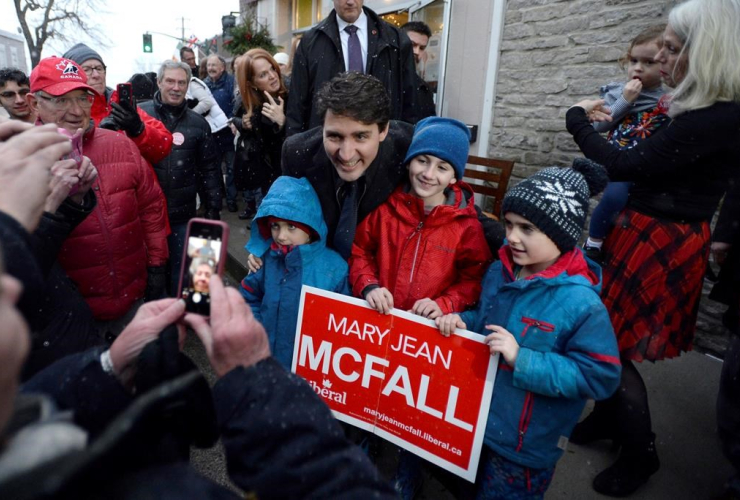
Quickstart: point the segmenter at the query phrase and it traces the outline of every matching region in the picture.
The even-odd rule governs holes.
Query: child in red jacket
[[[431,319],[455,311],[463,311],[476,303],[480,294],[482,277],[492,258],[473,204],[473,191],[462,179],[468,154],[470,133],[464,123],[448,118],[428,117],[417,124],[405,161],[409,170],[409,183],[398,187],[386,201],[360,223],[357,229],[350,259],[350,282],[354,295],[365,298],[371,307],[386,315],[394,306]]]

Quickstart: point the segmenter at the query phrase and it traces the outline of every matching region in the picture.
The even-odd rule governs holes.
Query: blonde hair
[[[669,24],[676,34],[684,43],[681,53],[687,52],[688,56],[685,77],[674,90],[670,116],[675,116],[683,112],[708,107],[719,101],[729,101],[740,102],[740,0],[690,0],[672,9],[669,15]]]
[[[258,59],[263,59],[267,60],[275,71],[280,82],[280,87],[276,96],[286,97],[287,91],[284,84],[279,66],[272,56],[265,50],[260,48],[256,48],[248,51],[239,57],[237,73],[237,80],[245,113],[243,120],[247,121],[250,119],[255,108],[267,101],[263,93],[256,91],[252,82],[254,78],[253,62]]]

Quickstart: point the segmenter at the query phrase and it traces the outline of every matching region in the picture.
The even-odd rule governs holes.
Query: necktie
[[[349,258],[356,230],[357,222],[357,210],[358,182],[347,182],[345,185],[346,192],[333,242],[335,250],[346,260]]]
[[[364,70],[362,62],[362,54],[360,42],[357,33],[358,28],[353,25],[348,25],[343,29],[349,34],[348,47],[348,58],[349,64],[348,71],[355,71],[360,73],[364,73]]]

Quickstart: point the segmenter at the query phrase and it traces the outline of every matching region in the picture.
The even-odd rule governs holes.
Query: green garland
[[[266,25],[260,23],[254,17],[244,18],[244,23],[236,25],[231,31],[231,39],[224,41],[223,47],[233,55],[240,55],[254,48],[263,48],[272,54],[276,52],[278,48],[273,42],[269,31]]]

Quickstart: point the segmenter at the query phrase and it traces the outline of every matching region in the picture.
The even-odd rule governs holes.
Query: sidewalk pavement
[[[692,499],[709,499],[721,493],[723,484],[734,471],[722,455],[716,432],[715,406],[722,363],[719,359],[691,351],[678,358],[653,364],[648,362],[637,365],[647,386],[654,431],[657,437],[656,445],[662,468],[630,499],[640,500],[669,499],[673,500]],[[570,445],[558,464],[553,482],[546,496],[547,500],[560,499],[589,499],[610,498],[595,493],[590,487],[593,477],[616,459],[617,453],[610,451],[609,441],[587,446]]]
[[[661,462],[661,469],[630,499],[641,500],[658,500],[709,499],[721,493],[723,484],[733,471],[721,452],[716,432],[715,405],[722,363],[720,359],[697,352],[689,352],[678,358],[653,364],[648,362],[637,365],[647,385],[654,430],[657,436],[656,446]],[[610,450],[610,442],[602,442],[587,446],[570,445],[557,467],[553,482],[546,496],[547,500],[564,499],[575,500],[610,498],[598,494],[591,489],[592,478],[616,459],[617,453]],[[222,216],[231,226],[227,272],[237,281],[246,274],[246,251],[244,247],[250,235],[246,222],[238,220],[237,214],[223,211]],[[439,483],[433,482],[424,487],[418,498],[440,499],[452,498]],[[584,414],[591,410],[589,405]]]

